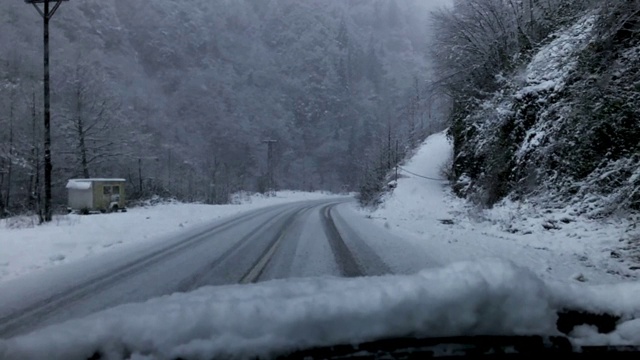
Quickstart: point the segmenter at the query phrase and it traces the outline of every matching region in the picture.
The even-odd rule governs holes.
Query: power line
[[[404,168],[399,166],[398,168],[405,172],[406,172],[417,177],[433,181],[446,181],[448,180],[442,179],[441,179],[425,176],[414,173]]]

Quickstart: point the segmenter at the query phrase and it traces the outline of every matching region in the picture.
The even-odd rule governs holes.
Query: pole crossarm
[[[32,3],[33,6],[37,11],[43,18],[43,20],[46,16],[42,10],[34,3]]]
[[[60,6],[62,2],[63,1],[67,1],[69,0],[58,0],[56,4],[54,6],[52,10],[50,11],[49,18],[51,18],[55,13]]]
[[[54,16],[54,15],[60,6],[64,1],[70,1],[68,0],[23,0],[28,4],[32,4],[34,7],[43,18],[47,18],[49,19]],[[55,4],[51,10],[46,13],[36,4],[43,4],[48,2],[55,2]]]

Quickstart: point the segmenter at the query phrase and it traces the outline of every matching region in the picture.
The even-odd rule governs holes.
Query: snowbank
[[[571,208],[554,210],[541,213],[534,205],[504,201],[490,210],[478,208],[452,194],[446,183],[425,178],[438,178],[443,165],[449,161],[452,151],[452,145],[443,132],[428,138],[403,168],[407,170],[399,180],[397,186],[378,209],[372,212],[360,210],[361,215],[370,218],[373,226],[369,234],[362,234],[361,238],[375,241],[377,232],[388,230],[398,236],[393,243],[401,254],[400,248],[419,248],[439,265],[490,257],[506,259],[528,268],[542,278],[572,282],[587,281],[595,284],[616,282],[629,278],[636,278],[639,272],[637,266],[624,261],[620,240],[625,233],[625,224],[609,220],[605,223],[587,219],[576,214]],[[382,247],[383,239],[379,241]]]
[[[355,343],[389,337],[414,336],[426,337],[484,335],[560,335],[555,326],[557,312],[575,304],[566,299],[579,299],[580,303],[628,315],[627,319],[640,314],[640,303],[628,300],[640,298],[640,284],[594,288],[583,286],[567,288],[550,286],[527,270],[507,262],[494,260],[480,262],[455,264],[436,270],[424,271],[414,275],[351,279],[327,278],[275,281],[252,285],[202,288],[192,293],[173,295],[138,304],[125,305],[8,340],[0,341],[0,359],[42,358],[55,359],[73,359],[88,358],[97,351],[111,359],[142,356],[146,359],[242,357],[264,356],[317,346]],[[614,333],[602,336],[582,327],[572,335],[574,341],[585,344],[602,343],[604,336],[618,344],[640,344],[640,324],[633,320],[622,323]]]
[[[55,217],[53,222],[38,226],[35,218],[19,217],[0,220],[0,283],[28,273],[71,261],[96,255],[118,246],[149,241],[172,235],[188,228],[200,225],[245,211],[262,207],[289,202],[327,198],[333,196],[328,194],[287,191],[282,191],[271,197],[253,194],[244,194],[236,197],[234,205],[213,205],[171,203],[145,207],[132,208],[126,213],[119,213],[83,216],[74,214]]]
[[[452,147],[446,133],[442,132],[431,136],[425,141],[415,154],[401,169],[402,176],[392,194],[383,199],[384,203],[381,208],[381,213],[391,214],[399,211],[398,216],[419,223],[427,219],[436,220],[449,217],[445,196],[445,189],[448,183],[444,179],[439,181],[433,179],[442,179],[441,171],[452,156]]]

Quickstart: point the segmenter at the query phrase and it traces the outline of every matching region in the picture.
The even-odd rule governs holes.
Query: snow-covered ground
[[[582,284],[567,286],[544,282],[530,271],[507,262],[494,260],[455,264],[410,275],[350,279],[318,278],[273,281],[246,286],[205,287],[190,293],[172,295],[137,304],[124,305],[62,324],[40,330],[25,336],[0,341],[0,359],[85,359],[100,351],[102,358],[159,359],[188,358],[194,359],[266,357],[312,347],[358,343],[382,338],[410,336],[431,337],[483,335],[561,335],[555,326],[558,311],[568,308],[601,311],[623,316],[616,331],[609,334],[599,334],[590,326],[579,326],[570,335],[574,344],[612,344],[619,345],[640,344],[640,320],[631,320],[640,314],[640,284],[591,287]]]
[[[235,205],[213,205],[170,203],[133,208],[125,213],[119,213],[83,216],[74,214],[55,216],[53,222],[38,227],[36,218],[30,217],[17,217],[0,220],[0,283],[29,273],[83,258],[98,255],[115,247],[120,247],[171,236],[187,229],[212,222],[220,218],[267,206],[290,202],[328,198],[332,196],[324,193],[313,193],[289,191],[283,191],[274,196],[268,197],[260,195],[237,195],[234,199]]]
[[[452,262],[486,258],[502,258],[528,268],[543,278],[575,282],[608,283],[638,276],[640,272],[624,255],[622,239],[628,237],[629,219],[599,221],[591,220],[576,214],[576,210],[571,208],[552,210],[547,209],[543,212],[528,204],[504,202],[489,210],[480,209],[454,196],[444,181],[436,181],[431,179],[440,179],[443,166],[451,157],[452,147],[444,132],[428,138],[415,155],[404,166],[396,189],[384,199],[384,203],[376,211],[360,210],[363,216],[371,218],[373,223],[380,228],[385,228],[414,246],[420,248],[444,265]]]
[[[600,223],[583,218],[566,209],[537,215],[531,206],[504,203],[491,210],[480,210],[453,196],[440,178],[441,167],[451,155],[451,145],[443,133],[429,138],[408,163],[397,187],[373,213],[343,203],[339,212],[373,250],[385,249],[381,256],[399,275],[350,279],[330,277],[279,280],[250,285],[209,287],[117,307],[0,342],[0,359],[40,358],[61,359],[90,357],[98,350],[104,358],[138,358],[142,359],[235,357],[250,358],[318,346],[351,343],[411,335],[428,337],[482,335],[561,335],[556,327],[559,312],[569,309],[609,314],[620,317],[615,331],[602,335],[592,326],[578,326],[568,335],[575,345],[640,345],[640,284],[629,279],[634,270],[623,271],[623,265],[610,253],[618,248],[619,223]],[[158,223],[171,221],[171,230],[231,213],[275,203],[271,200],[243,206],[213,207],[195,206],[183,219],[190,219],[186,225],[171,211],[171,220],[159,216]],[[139,209],[141,214],[136,221],[144,222],[156,209]],[[93,218],[82,217],[75,227]],[[284,201],[302,199],[290,195]],[[51,235],[51,229],[41,231]]]

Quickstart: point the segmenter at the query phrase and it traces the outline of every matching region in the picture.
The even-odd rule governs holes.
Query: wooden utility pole
[[[273,146],[279,141],[271,139],[266,139],[268,140],[263,140],[263,143],[266,143],[268,148],[267,151],[268,152],[267,157],[267,164],[268,168],[267,173],[268,183],[268,187],[267,191],[270,193],[275,191],[274,165],[274,152]]]
[[[49,60],[49,22],[63,1],[69,0],[25,0],[25,3],[32,4],[42,17],[44,22],[43,30],[44,50],[44,174],[45,190],[44,213],[44,221],[48,222],[52,220],[52,210],[51,206],[52,194],[52,173],[51,150],[51,130],[50,121],[51,117],[50,110],[50,83]],[[44,4],[42,10],[37,4]],[[54,3],[53,9],[50,8],[50,3]]]

